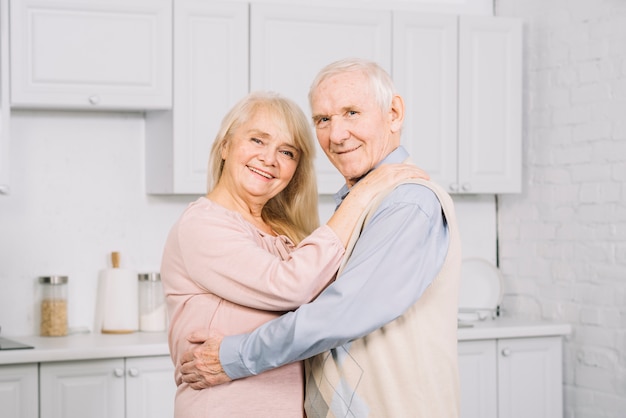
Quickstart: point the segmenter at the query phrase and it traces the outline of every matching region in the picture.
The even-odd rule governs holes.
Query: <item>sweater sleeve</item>
[[[448,236],[440,205],[435,195],[424,186],[406,185],[398,188],[384,201],[369,224],[365,227],[343,272],[316,300],[265,324],[249,334],[225,337],[220,348],[220,360],[227,374],[232,378],[240,378],[260,373],[266,370],[310,357],[365,335],[393,320],[415,303],[439,271],[447,252]]]
[[[230,302],[262,310],[284,311],[294,309],[318,295],[334,276],[345,250],[335,233],[327,226],[321,226],[295,248],[282,237],[271,237],[259,238],[258,232],[239,222],[226,222],[223,218],[201,214],[184,218],[177,226],[175,244],[187,274],[197,286]],[[182,294],[189,291],[181,287],[172,291]],[[269,249],[262,246],[276,246]]]

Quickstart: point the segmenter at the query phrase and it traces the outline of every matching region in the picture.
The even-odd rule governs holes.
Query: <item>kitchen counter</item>
[[[163,332],[137,332],[128,334],[107,334],[93,333],[76,334],[60,337],[44,337],[36,336],[18,337],[6,336],[6,338],[35,347],[30,349],[0,350],[0,365],[6,364],[31,363],[76,360],[85,360],[132,357],[169,355],[169,350],[167,342],[167,334]]]
[[[470,327],[460,326],[457,333],[459,341],[491,339],[514,338],[556,336],[565,336],[571,333],[572,329],[570,324],[544,321],[538,320],[533,321],[514,318],[498,318],[494,320],[489,319],[481,321],[462,322],[464,324],[472,326]]]
[[[61,337],[42,337],[38,336],[16,337],[6,336],[10,339],[33,346],[33,349],[0,350],[0,365],[7,364],[30,363],[59,361],[150,356],[169,355],[166,332],[151,333],[143,332],[136,332],[129,334],[77,334]],[[466,322],[472,327],[459,327],[458,332],[458,341],[465,341],[489,339],[536,337],[547,336],[564,336],[571,333],[571,325],[563,323],[557,323],[541,321],[534,321],[506,318],[500,318],[493,320]]]

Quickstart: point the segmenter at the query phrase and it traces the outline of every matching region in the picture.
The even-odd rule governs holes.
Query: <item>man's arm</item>
[[[310,357],[365,335],[393,320],[414,304],[434,278],[441,267],[447,251],[448,236],[440,205],[434,193],[423,186],[403,185],[394,190],[385,200],[369,224],[365,227],[341,276],[314,301],[265,324],[250,333],[225,337],[221,343],[218,360],[216,350],[211,355],[203,348],[197,348],[195,353],[183,359],[196,359],[183,366],[183,379],[198,379],[201,358],[213,358],[214,366],[217,359],[226,372],[220,377],[221,370],[213,369],[210,378],[202,384],[211,385],[210,379],[220,384],[221,379],[235,379],[257,374],[269,369]]]

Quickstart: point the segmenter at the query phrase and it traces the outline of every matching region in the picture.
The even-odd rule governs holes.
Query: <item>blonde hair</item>
[[[366,75],[369,81],[369,87],[373,93],[376,101],[382,111],[387,112],[391,107],[393,98],[396,93],[394,84],[389,74],[380,66],[375,62],[357,58],[347,58],[329,64],[320,70],[310,87],[308,97],[310,106],[312,103],[312,96],[321,83],[327,79],[336,75],[351,72],[360,72]]]
[[[224,117],[211,149],[209,160],[208,192],[213,190],[221,178],[224,162],[222,158],[222,150],[238,127],[250,120],[260,109],[268,111],[276,121],[287,131],[300,155],[298,165],[292,179],[284,189],[266,203],[262,211],[263,220],[271,226],[273,230],[290,238],[293,242],[298,243],[319,226],[317,187],[314,165],[315,147],[309,120],[296,103],[276,93],[270,92],[254,92],[241,99]]]

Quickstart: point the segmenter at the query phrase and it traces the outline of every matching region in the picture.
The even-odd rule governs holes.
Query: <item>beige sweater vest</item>
[[[452,200],[446,192],[434,183],[421,180],[411,180],[407,182],[422,184],[431,189],[439,198],[449,229],[449,247],[442,269],[417,302],[400,317],[368,335],[349,344],[321,354],[306,361],[306,393],[305,408],[308,418],[321,417],[440,418],[456,418],[459,414],[459,387],[457,349],[457,328],[458,294],[461,259],[461,244]],[[349,257],[362,229],[387,193],[383,193],[364,213],[351,239],[341,270]],[[342,388],[341,395],[335,391],[336,386]],[[395,303],[391,300],[379,303]]]

